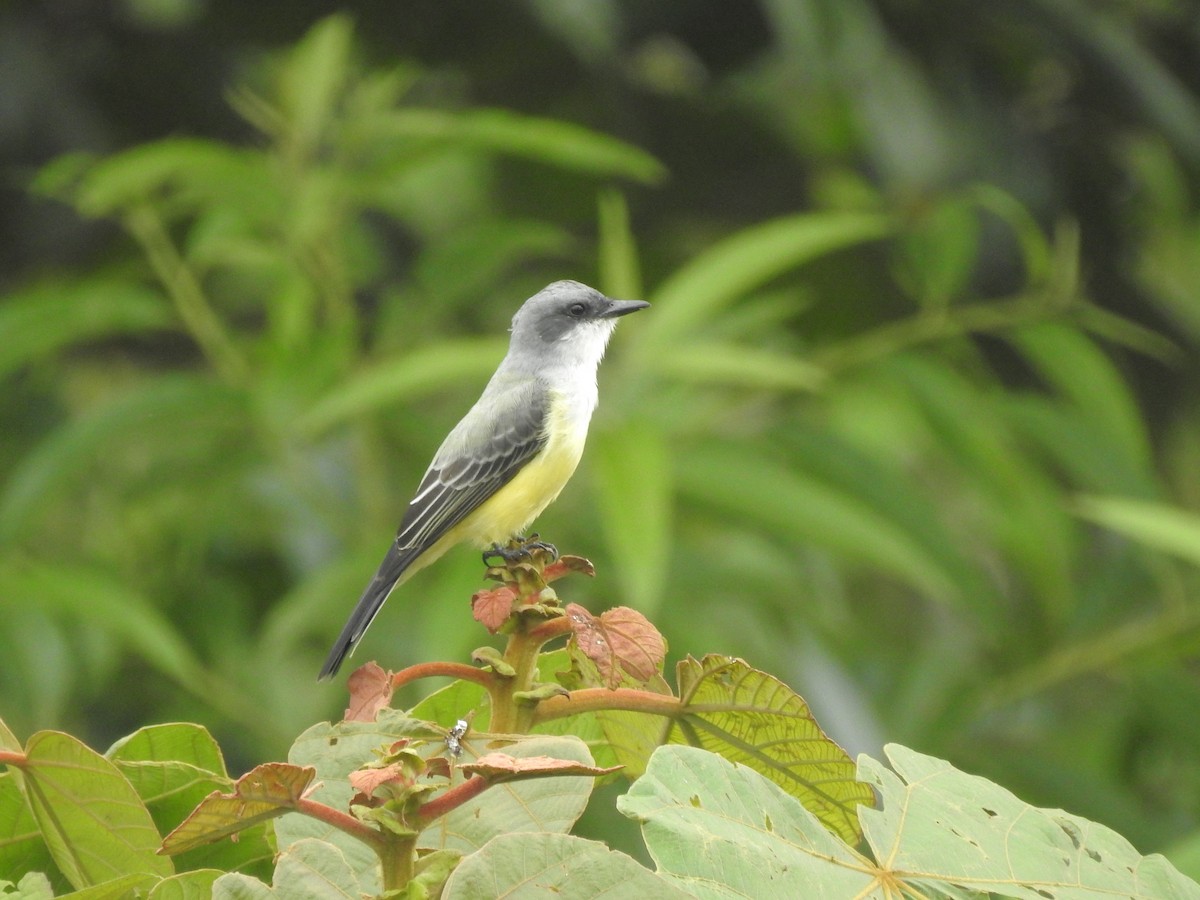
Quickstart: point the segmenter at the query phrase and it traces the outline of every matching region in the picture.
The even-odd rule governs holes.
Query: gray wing
[[[321,671],[319,679],[332,678],[367,629],[406,568],[510,480],[546,445],[549,396],[541,387],[529,386],[488,398],[484,416],[475,417],[475,409],[450,433],[427,471],[402,520],[395,541],[352,612]]]

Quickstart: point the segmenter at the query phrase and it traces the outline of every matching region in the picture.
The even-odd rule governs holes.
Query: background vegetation
[[[734,653],[789,682],[851,753],[898,741],[1000,782],[1030,802],[1095,818],[1200,875],[1200,595],[1200,439],[1196,355],[1200,332],[1200,77],[1191,4],[1022,0],[982,5],[858,0],[762,0],[758,4],[581,2],[357,3],[332,20],[324,3],[272,8],[220,0],[128,0],[113,3],[19,2],[0,9],[6,191],[0,219],[0,713],[21,737],[46,726],[71,730],[98,747],[149,721],[201,720],[236,754],[233,771],[279,756],[303,727],[341,711],[343,691],[312,680],[438,440],[467,407],[504,349],[503,329],[518,303],[549,280],[570,276],[655,306],[622,326],[601,375],[601,408],[580,474],[539,526],[561,549],[593,558],[600,576],[569,599],[639,607],[668,635],[672,653]],[[392,665],[464,656],[481,642],[465,606],[482,573],[474,552],[458,550],[395,596],[355,659]]]

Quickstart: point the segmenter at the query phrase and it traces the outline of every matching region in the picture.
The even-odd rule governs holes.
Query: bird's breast
[[[505,485],[480,507],[473,519],[472,537],[482,547],[503,543],[526,528],[559,494],[574,472],[582,455],[592,408],[580,408],[575,399],[556,393],[552,397],[547,424],[548,439],[544,449],[533,458]]]

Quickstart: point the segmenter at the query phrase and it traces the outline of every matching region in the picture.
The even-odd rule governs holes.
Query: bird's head
[[[512,347],[526,348],[541,355],[558,353],[578,357],[580,361],[593,359],[598,362],[619,317],[649,306],[645,301],[613,300],[595,289],[574,281],[559,281],[551,284],[526,301],[514,316],[512,324]]]

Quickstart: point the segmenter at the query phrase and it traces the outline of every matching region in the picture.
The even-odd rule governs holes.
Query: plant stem
[[[124,217],[124,224],[140,244],[151,266],[169,294],[181,319],[220,377],[228,384],[243,385],[248,377],[248,368],[191,270],[176,249],[161,220],[149,205],[140,205],[130,210]]]
[[[449,677],[477,683],[490,691],[496,680],[496,675],[462,663],[441,662],[436,661],[409,666],[394,674],[392,678],[392,689],[396,690],[409,683],[426,677]]]
[[[684,703],[680,698],[643,690],[628,688],[609,689],[605,688],[587,688],[573,691],[569,695],[552,697],[540,702],[531,714],[531,724],[537,724],[586,712],[619,710],[645,713],[677,719],[684,711]]]

